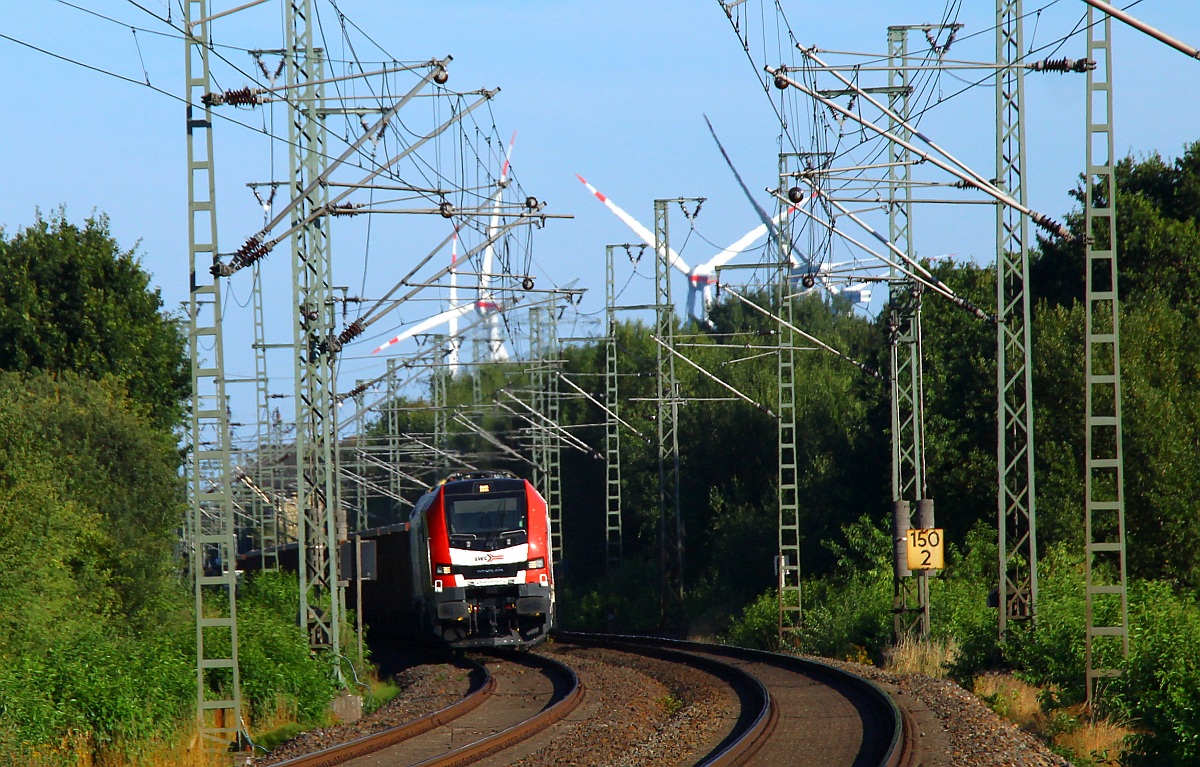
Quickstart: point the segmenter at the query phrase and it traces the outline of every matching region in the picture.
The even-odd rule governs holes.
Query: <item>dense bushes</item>
[[[1162,582],[1137,583],[1131,594],[1131,655],[1125,675],[1111,689],[1114,708],[1135,720],[1139,726],[1129,764],[1144,766],[1200,764],[1200,607],[1194,595],[1181,595],[1169,584]]]
[[[326,705],[336,692],[330,671],[332,664],[325,658],[310,654],[306,633],[295,623],[299,599],[298,581],[295,575],[276,572],[262,572],[251,578],[239,592],[239,656],[243,699],[252,719],[259,722],[286,712],[304,724],[321,721],[325,715]]]
[[[195,703],[195,635],[190,585],[179,576],[176,527],[183,516],[176,467],[178,459],[174,439],[149,425],[142,407],[129,401],[117,380],[92,381],[70,374],[0,372],[0,763],[72,764],[89,753],[129,759],[170,741],[192,725]],[[310,655],[304,633],[295,623],[298,589],[295,577],[267,573],[242,588],[240,645],[244,701],[252,718],[289,714],[308,722],[320,720],[333,690],[329,660]]]

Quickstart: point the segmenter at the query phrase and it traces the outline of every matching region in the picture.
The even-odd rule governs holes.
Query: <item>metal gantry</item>
[[[997,312],[997,457],[998,473],[999,635],[1003,639],[1010,621],[1036,622],[1037,576],[1036,497],[1034,463],[1034,410],[1029,352],[1031,348],[1029,273],[1028,217],[1011,206],[996,205]],[[1023,0],[997,0],[996,51],[998,68],[996,80],[996,185],[1022,205],[1027,205],[1027,190],[1022,178],[1026,162],[1024,129]]]
[[[1086,444],[1085,505],[1086,677],[1088,706],[1096,703],[1098,680],[1119,676],[1119,662],[1128,657],[1129,647],[1126,563],[1125,494],[1124,482],[1118,284],[1116,187],[1113,127],[1111,18],[1089,7],[1087,31],[1088,58],[1097,65],[1087,73],[1086,114],[1085,263],[1086,278],[1085,361],[1085,438]]]
[[[252,267],[252,281],[251,296],[254,338],[256,406],[256,441],[253,480],[263,492],[255,492],[251,495],[257,534],[257,544],[260,554],[260,567],[265,570],[278,568],[278,546],[281,542],[281,515],[283,510],[278,503],[281,496],[276,487],[280,443],[272,440],[272,417],[270,403],[271,398],[268,372],[261,264],[255,263]]]
[[[657,375],[656,403],[657,407],[658,473],[660,524],[660,558],[662,583],[663,619],[670,624],[682,617],[684,587],[683,579],[684,563],[684,527],[680,503],[680,476],[678,430],[678,383],[675,372],[674,343],[675,308],[671,298],[670,277],[671,271],[668,205],[688,201],[681,199],[656,199],[654,205],[656,336],[662,343],[657,345],[656,365]]]
[[[791,276],[789,267],[792,261],[791,216],[785,216],[780,221],[776,247],[775,309],[780,320],[776,327],[777,351],[777,498],[778,504],[776,565],[777,569],[777,638],[782,646],[796,645],[803,621],[800,556],[801,535],[799,515],[797,448],[795,341]],[[781,188],[788,188],[793,171],[801,170],[804,162],[799,155],[784,153],[779,156],[778,167]]]
[[[924,426],[923,359],[921,316],[922,292],[919,282],[893,268],[889,277],[888,334],[890,356],[892,485],[894,545],[898,548],[912,523],[912,513],[916,504],[927,495]],[[889,142],[888,188],[889,192],[889,239],[898,250],[913,260],[911,150],[901,142]],[[887,93],[893,116],[889,116],[889,131],[907,142],[913,135],[909,129],[911,84],[908,63],[908,33],[912,30],[930,31],[941,27],[932,25],[897,25],[888,28],[889,78]],[[930,616],[928,572],[920,570],[915,577],[897,560],[893,586],[893,634],[897,641],[917,629],[921,637],[929,636]]]
[[[323,52],[315,47],[312,0],[289,0],[286,9],[286,80],[289,94],[289,162],[291,198],[299,201],[292,211],[292,260],[295,361],[294,371],[296,411],[296,464],[300,589],[300,614],[312,648],[329,648],[335,657],[340,654],[341,595],[338,584],[337,542],[345,538],[346,521],[340,514],[336,460],[336,393],[332,348],[335,315],[327,219],[321,215],[328,202],[328,186],[311,183],[321,176],[326,155],[326,137],[323,116]]]
[[[618,246],[610,245],[606,247],[606,316],[607,334],[605,340],[605,452],[606,474],[606,572],[612,576],[620,569],[623,553],[623,538],[621,508],[622,492],[619,410],[619,393],[614,253]]]
[[[187,469],[190,504],[190,566],[194,587],[196,639],[197,723],[200,746],[205,755],[228,752],[231,742],[239,742],[241,704],[236,595],[236,541],[231,482],[230,432],[223,368],[223,339],[220,283],[211,270],[218,253],[212,114],[203,97],[210,91],[210,25],[207,0],[188,0],[185,6],[185,62],[188,201],[189,271],[190,276],[188,345],[191,363],[190,446]]]
[[[364,381],[358,380],[355,387],[355,414],[354,461],[355,471],[358,477],[365,478],[368,472],[366,461],[366,439],[367,431],[364,389]],[[367,529],[368,525],[367,502],[368,504],[367,489],[365,482],[355,482],[354,497],[355,521],[354,530],[359,531]]]
[[[542,416],[543,423],[534,427],[533,444],[534,483],[545,496],[549,518],[551,555],[556,569],[556,578],[564,574],[565,561],[563,557],[562,516],[561,437],[553,430],[560,422],[559,364],[556,307],[553,303],[547,307],[535,307],[530,309],[533,411]]]
[[[387,453],[389,466],[398,467],[401,461],[400,407],[399,398],[400,392],[397,374],[397,360],[393,357],[388,357],[387,364],[386,382],[387,400],[385,414],[387,429]],[[402,479],[400,473],[396,471],[388,471],[388,489],[392,497],[402,497]]]

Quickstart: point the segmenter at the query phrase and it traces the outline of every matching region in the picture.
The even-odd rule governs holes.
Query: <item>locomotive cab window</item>
[[[458,498],[447,498],[447,525],[451,536],[465,536],[488,537],[524,531],[526,524],[526,506],[524,496],[504,496],[490,494],[482,497]]]

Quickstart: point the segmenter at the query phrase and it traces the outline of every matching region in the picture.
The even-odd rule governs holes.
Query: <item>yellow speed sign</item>
[[[943,530],[939,528],[922,529],[918,528],[910,528],[907,532],[907,567],[911,570],[944,569],[944,539]]]

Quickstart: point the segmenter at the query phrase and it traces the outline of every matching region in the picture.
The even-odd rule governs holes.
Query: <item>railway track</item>
[[[423,767],[453,767],[469,764],[501,751],[538,733],[569,714],[582,699],[583,689],[575,673],[566,665],[545,657],[528,654],[505,656],[506,660],[491,659],[495,673],[481,660],[470,660],[480,681],[467,696],[457,703],[408,723],[314,753],[278,763],[276,767],[328,767],[352,762],[356,765],[419,765]]]
[[[728,714],[691,757],[675,752],[674,763],[708,767],[728,767],[732,765],[818,765],[822,767],[898,767],[903,764],[904,728],[899,710],[883,691],[859,677],[814,661],[789,656],[700,643],[634,637],[560,633],[555,638],[560,649],[592,650],[653,659],[658,663],[690,668],[731,692]],[[562,759],[564,743],[556,739],[576,728],[608,728],[604,706],[592,705],[564,722],[584,697],[579,677],[564,663],[536,653],[489,658],[485,663],[476,660],[472,692],[452,706],[388,730],[280,764],[290,767],[314,767],[350,763],[358,767],[406,766],[443,767],[481,762],[488,767],[510,764],[555,741]],[[543,732],[559,721],[561,729]],[[614,761],[626,756],[617,749]]]
[[[810,765],[814,767],[904,767],[911,749],[906,748],[905,725],[900,709],[885,692],[871,682],[832,666],[793,656],[711,644],[650,638],[560,633],[556,635],[559,641],[679,658],[704,665],[727,680],[739,675],[768,698],[765,705],[754,695],[739,691],[743,712],[718,747],[695,762],[696,767],[724,767],[737,764],[770,765]]]

